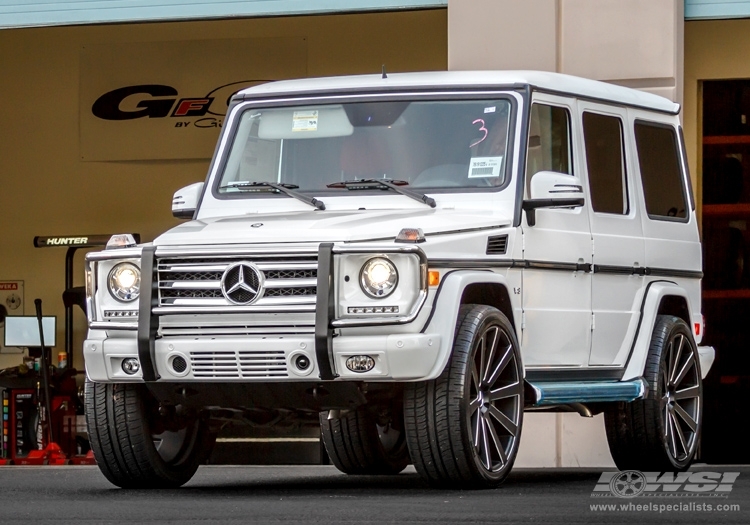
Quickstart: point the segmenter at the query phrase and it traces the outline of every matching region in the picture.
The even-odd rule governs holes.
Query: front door
[[[526,213],[523,222],[524,265],[522,301],[523,305],[522,347],[524,363],[527,368],[566,367],[586,366],[589,356],[591,332],[591,276],[592,252],[587,201],[584,206],[572,209],[550,208],[536,210],[536,226],[528,226]],[[531,178],[539,171],[553,171],[579,177],[585,183],[579,160],[580,152],[575,147],[578,130],[572,124],[572,117],[575,113],[575,102],[565,98],[542,94],[535,94],[530,116],[525,187],[526,198],[530,198],[529,191]]]

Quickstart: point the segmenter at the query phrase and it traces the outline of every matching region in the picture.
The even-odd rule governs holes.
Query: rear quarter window
[[[686,222],[688,218],[688,207],[680,160],[677,136],[675,128],[668,125],[636,121],[635,126],[635,134],[638,159],[647,212],[651,219],[664,220],[677,220]]]

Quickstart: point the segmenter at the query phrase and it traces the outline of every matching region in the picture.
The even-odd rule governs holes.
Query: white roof
[[[679,113],[679,105],[663,97],[642,91],[593,80],[557,73],[537,71],[442,71],[438,72],[404,73],[387,74],[387,78],[382,78],[382,74],[315,78],[279,81],[258,85],[242,91],[238,95],[250,98],[308,93],[313,94],[351,92],[391,91],[404,89],[429,88],[491,88],[529,85],[544,91],[559,92],[589,98],[613,101],[625,105],[644,107],[675,114]]]

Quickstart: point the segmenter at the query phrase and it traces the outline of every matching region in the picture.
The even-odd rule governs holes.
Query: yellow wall
[[[750,19],[734,20],[696,21],[685,23],[685,78],[683,120],[688,157],[694,181],[694,189],[698,196],[698,202],[702,202],[702,134],[701,82],[705,80],[720,79],[735,79],[750,78]]]
[[[33,298],[42,298],[46,314],[58,316],[57,350],[64,348],[62,294],[65,248],[34,249],[32,245],[33,236],[138,232],[146,242],[178,222],[171,217],[170,204],[173,192],[183,186],[205,178],[208,161],[81,162],[79,154],[79,61],[81,46],[90,44],[295,36],[307,37],[307,70],[309,76],[379,72],[383,63],[390,72],[447,69],[447,11],[433,10],[344,15],[166,23],[0,30],[0,251],[0,280],[25,280],[25,314],[33,315]],[[82,369],[81,344],[86,328],[82,313],[75,311],[75,366]],[[20,363],[20,355],[0,356],[0,368]],[[82,284],[82,255],[78,255],[76,284]]]

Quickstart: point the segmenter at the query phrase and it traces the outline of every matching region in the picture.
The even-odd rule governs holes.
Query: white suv
[[[87,375],[86,406],[91,443],[100,468],[111,482],[122,487],[178,486],[190,479],[225,425],[321,424],[326,451],[339,470],[352,474],[396,474],[411,462],[430,485],[463,487],[494,487],[508,475],[518,451],[524,410],[574,411],[586,416],[604,412],[611,452],[619,469],[686,470],[697,451],[703,413],[702,382],[713,360],[714,349],[701,346],[701,248],[677,105],[648,93],[558,74],[534,72],[443,72],[313,79],[268,83],[235,94],[206,180],[175,194],[173,214],[192,219],[143,246],[116,235],[105,251],[87,255],[89,333],[84,345]]]

